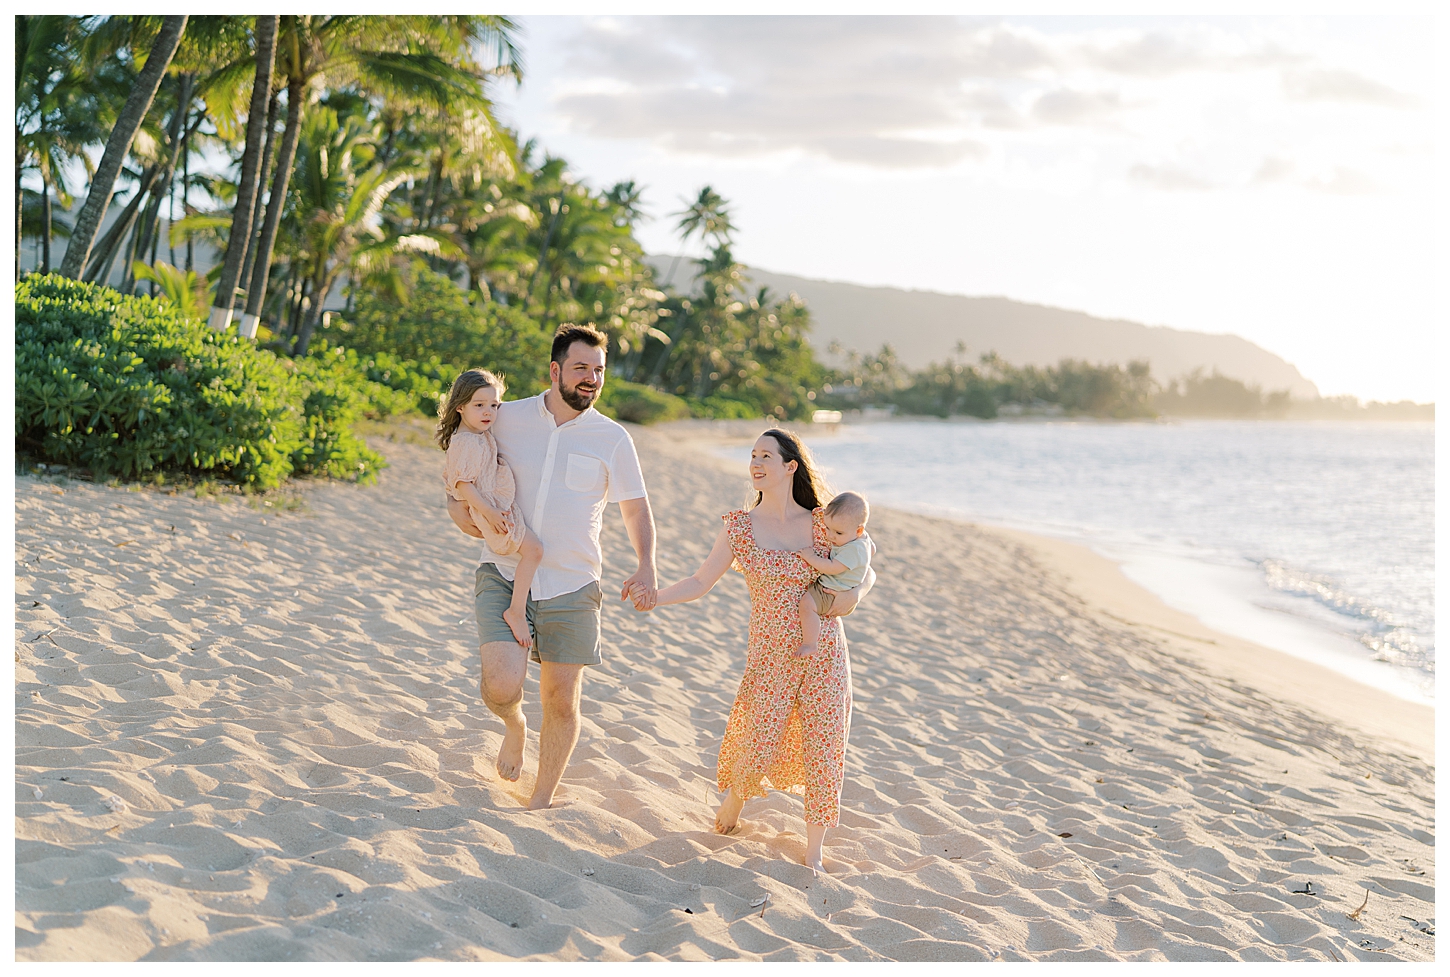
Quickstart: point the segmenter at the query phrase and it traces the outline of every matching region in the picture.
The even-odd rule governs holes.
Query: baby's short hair
[[[865,497],[853,492],[844,492],[835,496],[825,507],[825,514],[832,517],[845,517],[859,526],[865,525],[869,518],[869,505]]]

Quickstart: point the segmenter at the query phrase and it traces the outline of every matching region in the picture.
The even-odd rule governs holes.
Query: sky
[[[527,70],[522,86],[502,82],[493,92],[501,119],[569,163],[572,175],[597,188],[632,179],[646,186],[642,241],[653,254],[680,251],[670,215],[707,183],[731,202],[736,260],[771,271],[839,281],[1011,298],[1180,329],[1239,334],[1292,362],[1326,394],[1384,400],[1435,399],[1435,29],[1426,16],[1362,17],[761,17],[545,16],[520,16]]]

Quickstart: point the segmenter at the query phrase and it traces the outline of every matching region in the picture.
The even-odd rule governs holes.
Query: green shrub
[[[761,410],[753,404],[716,394],[702,399],[688,398],[688,405],[692,416],[700,418],[725,419],[754,419],[764,416]]]
[[[648,386],[609,377],[595,406],[603,413],[618,420],[641,424],[647,424],[689,417],[691,413],[689,405],[683,399]]]
[[[423,362],[410,361],[388,353],[381,352],[363,358],[365,376],[370,380],[388,387],[409,399],[410,409],[431,417],[436,416],[441,402],[447,395],[453,381],[463,369],[452,364],[441,362],[436,355]]]
[[[256,347],[232,333],[216,333],[199,320],[185,318],[169,303],[51,275],[30,275],[16,286],[16,444],[48,461],[88,469],[101,476],[137,477],[153,470],[180,470],[222,477],[256,488],[273,488],[295,470],[358,479],[372,478],[382,463],[348,428],[359,415],[387,410],[409,401],[384,385],[370,382],[337,352],[293,362]]]
[[[406,301],[399,303],[386,295],[365,293],[358,296],[355,310],[345,317],[335,317],[315,341],[353,349],[365,358],[381,354],[419,363],[460,364],[460,368],[481,367],[499,374],[521,395],[546,377],[552,335],[514,308],[487,301],[481,294],[464,291],[446,276],[424,268],[410,269]]]

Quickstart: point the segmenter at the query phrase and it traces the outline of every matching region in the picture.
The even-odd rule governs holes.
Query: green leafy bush
[[[610,377],[605,383],[603,390],[595,405],[601,412],[618,420],[641,424],[647,424],[690,417],[690,407],[683,399],[648,386]]]
[[[273,488],[294,471],[323,473],[353,479],[371,479],[383,462],[350,431],[350,424],[364,413],[379,417],[409,404],[409,399],[381,383],[370,382],[353,359],[335,351],[298,361],[283,359],[229,333],[215,333],[203,322],[182,316],[172,304],[52,275],[30,275],[16,286],[16,445],[48,461],[89,469],[100,476],[136,477],[158,469],[207,473],[258,488]]]
[[[688,398],[688,405],[692,416],[700,418],[725,419],[752,419],[765,416],[764,412],[756,405],[716,394],[702,399]]]
[[[357,299],[355,310],[345,317],[335,317],[316,340],[356,350],[363,358],[382,354],[417,363],[459,364],[461,368],[481,367],[503,375],[511,388],[521,393],[547,380],[547,366],[552,336],[516,309],[486,301],[480,294],[465,291],[446,276],[424,268],[410,269],[406,301],[399,303],[387,294],[362,293]]]

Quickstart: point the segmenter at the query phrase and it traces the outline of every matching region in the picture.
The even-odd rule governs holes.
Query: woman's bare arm
[[[874,585],[876,578],[875,569],[868,566],[863,582],[854,589],[836,593],[833,604],[826,617],[835,617],[840,616],[854,609]]]
[[[727,532],[723,527],[718,535],[710,553],[697,571],[689,577],[658,591],[655,606],[686,602],[707,594],[730,567],[733,557]]]

